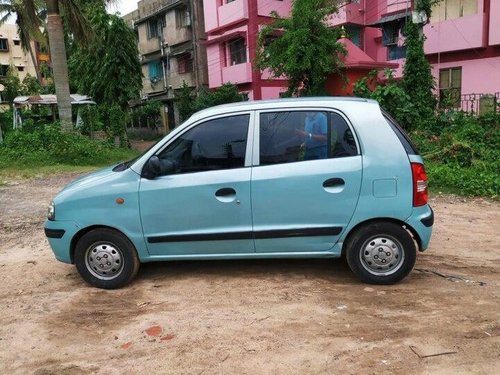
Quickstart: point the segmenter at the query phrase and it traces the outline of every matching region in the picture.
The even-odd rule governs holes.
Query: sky
[[[114,5],[110,5],[108,8],[108,12],[113,13],[117,11],[122,15],[122,16],[127,14],[136,9],[137,9],[137,6],[138,0],[116,0],[116,4]]]
[[[137,4],[139,0],[116,0],[116,4],[114,5],[110,5],[108,8],[108,12],[111,13],[119,12],[122,16],[127,14],[136,9],[137,9]],[[11,17],[7,22],[9,24],[15,24],[15,18]]]

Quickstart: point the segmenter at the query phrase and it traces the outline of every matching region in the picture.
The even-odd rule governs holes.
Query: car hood
[[[74,180],[65,186],[61,192],[61,193],[70,190],[79,188],[83,186],[92,184],[96,182],[109,176],[120,172],[113,172],[114,165],[113,167],[108,167],[89,174],[85,175]]]

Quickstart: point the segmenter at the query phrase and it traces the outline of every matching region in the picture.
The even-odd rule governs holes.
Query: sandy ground
[[[435,231],[429,251],[419,254],[415,269],[407,279],[395,286],[370,286],[357,282],[344,260],[185,262],[151,264],[142,266],[137,279],[127,288],[114,291],[97,290],[84,284],[74,267],[55,260],[43,233],[43,223],[47,204],[55,193],[76,175],[68,175],[4,182],[0,194],[0,374],[133,374],[152,373],[175,374],[355,374],[403,373],[408,374],[496,374],[500,365],[500,222],[498,202],[443,196],[431,199],[436,215]]]

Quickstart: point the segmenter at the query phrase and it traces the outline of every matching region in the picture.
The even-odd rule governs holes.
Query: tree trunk
[[[59,117],[63,129],[67,131],[73,131],[71,102],[69,86],[69,80],[63,27],[61,18],[59,13],[58,0],[46,0],[48,14],[47,18],[49,43],[56,93]]]
[[[29,52],[34,65],[34,67],[36,74],[37,79],[41,87],[42,85],[43,87],[43,83],[38,62],[34,53],[33,48],[31,43],[30,41],[28,48],[28,50]]]

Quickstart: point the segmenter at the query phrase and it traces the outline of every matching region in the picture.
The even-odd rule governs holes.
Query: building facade
[[[496,97],[500,101],[500,16],[500,0],[443,0],[433,7],[430,20],[425,15],[414,12],[414,1],[386,0],[371,1],[365,0],[358,0],[341,7],[339,13],[332,18],[332,25],[344,26],[348,32],[350,39],[368,55],[378,62],[386,61],[398,65],[394,70],[396,79],[402,76],[406,53],[403,33],[406,22],[417,22],[425,24],[423,31],[426,37],[424,51],[431,65],[436,83],[436,90],[440,98],[451,97],[452,101],[465,110],[477,110],[479,100],[484,96]]]
[[[352,0],[341,5],[338,13],[332,16],[329,21],[332,26],[344,26],[349,40],[345,42],[351,56],[346,58],[346,65],[351,77],[358,77],[361,68],[372,67],[378,70],[388,66],[393,69],[395,78],[401,77],[406,55],[403,33],[405,24],[410,19],[423,24],[428,21],[423,30],[426,36],[424,48],[433,70],[440,96],[451,93],[465,100],[469,96],[488,94],[500,96],[500,0],[442,0],[433,10],[431,20],[426,20],[424,15],[413,12],[413,1],[389,0]],[[215,88],[226,82],[236,83],[242,92],[247,92],[250,99],[276,98],[286,88],[286,81],[277,79],[269,80],[269,74],[255,70],[252,63],[257,45],[257,35],[261,25],[270,22],[269,13],[273,10],[284,16],[290,15],[291,0],[204,0],[205,26],[207,34],[207,55],[209,88]],[[336,89],[335,93],[342,93],[334,82],[328,86]]]
[[[18,75],[21,81],[29,74],[34,77],[36,77],[35,63],[33,60],[34,57],[36,61],[35,46],[32,42],[33,59],[30,54],[22,49],[20,39],[18,34],[17,25],[3,24],[0,27],[0,83],[6,77],[9,67],[14,67],[15,71]]]
[[[241,92],[247,94],[250,100],[255,100],[279,97],[280,93],[286,91],[286,81],[282,79],[270,79],[270,75],[267,71],[262,72],[254,68],[253,62],[256,56],[258,33],[261,26],[271,22],[270,12],[275,11],[282,16],[289,16],[292,0],[204,0],[205,28],[207,35],[207,56],[209,88],[215,88],[229,82],[237,84]]]
[[[138,44],[143,76],[143,86],[142,95],[143,99],[155,99],[166,103],[170,129],[176,124],[174,112],[173,100],[175,91],[186,84],[190,87],[198,89],[208,85],[204,22],[202,0],[142,0],[138,2],[138,9],[123,18],[136,30],[138,37]]]

